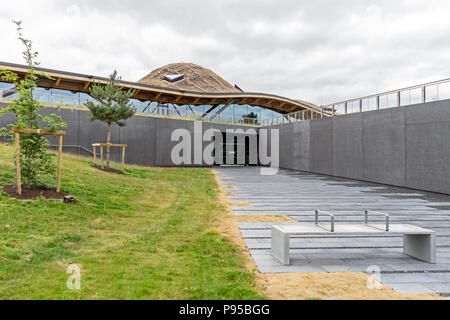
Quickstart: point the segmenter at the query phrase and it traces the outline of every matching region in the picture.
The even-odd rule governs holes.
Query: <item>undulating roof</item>
[[[329,110],[321,110],[319,106],[299,100],[295,100],[271,94],[244,92],[234,87],[212,71],[192,64],[181,63],[169,65],[156,70],[143,79],[139,83],[126,81],[120,81],[121,85],[125,90],[134,89],[135,93],[133,98],[143,101],[152,101],[164,103],[195,105],[247,104],[253,106],[259,106],[283,113],[288,113],[296,111],[310,110],[319,115],[323,112],[326,116],[330,114]],[[95,83],[106,84],[109,79],[102,77],[37,67],[36,70],[47,73],[51,78],[43,77],[39,78],[38,87],[51,88],[89,93],[91,85]],[[16,73],[24,79],[28,73],[28,66],[0,61],[0,69],[8,70]]]
[[[242,92],[231,84],[209,69],[200,66],[192,63],[175,63],[164,66],[153,71],[145,77],[137,82],[141,83],[163,87],[194,92],[225,93]]]

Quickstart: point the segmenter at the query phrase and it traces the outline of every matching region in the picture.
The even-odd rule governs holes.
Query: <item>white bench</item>
[[[335,219],[334,215],[326,212],[317,210],[315,216],[315,224],[303,224],[297,223],[278,225],[273,225],[271,231],[271,249],[272,255],[284,265],[290,265],[290,260],[289,253],[290,245],[289,241],[291,236],[337,235],[344,235],[361,236],[387,234],[392,235],[403,235],[403,250],[404,254],[429,263],[436,263],[436,237],[434,231],[411,225],[404,224],[392,225],[389,224],[389,215],[372,211],[365,211],[365,223],[360,225],[339,225],[335,226]],[[382,225],[376,224],[373,225],[369,224],[369,213],[382,215],[386,217],[386,223]],[[319,224],[319,213],[325,214],[331,217],[331,222],[329,228]]]

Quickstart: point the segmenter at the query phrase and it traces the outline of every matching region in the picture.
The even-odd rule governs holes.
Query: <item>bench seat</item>
[[[331,235],[352,235],[357,236],[378,235],[382,234],[391,235],[403,235],[403,245],[404,253],[417,259],[431,263],[436,263],[436,250],[435,231],[411,225],[404,224],[392,225],[389,227],[389,231],[385,231],[386,225],[336,225],[333,232],[319,225],[315,225],[296,223],[291,224],[273,225],[271,231],[272,235],[271,244],[271,249],[272,255],[280,261],[284,265],[290,265],[289,250],[289,242],[290,236],[307,236],[322,235],[326,234]]]

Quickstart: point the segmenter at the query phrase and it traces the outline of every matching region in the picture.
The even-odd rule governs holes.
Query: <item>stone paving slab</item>
[[[336,216],[336,223],[353,224],[364,221],[364,209],[376,210],[390,214],[392,223],[410,224],[435,230],[437,234],[437,264],[428,264],[404,255],[402,251],[402,237],[385,235],[367,237],[339,236],[334,235],[307,237],[292,237],[291,242],[291,251],[292,265],[283,267],[270,253],[270,225],[281,223],[268,223],[256,222],[240,223],[241,232],[260,272],[280,273],[299,272],[365,272],[374,265],[378,266],[382,272],[381,281],[397,291],[407,293],[435,293],[450,294],[450,196],[401,188],[288,170],[280,170],[278,174],[273,176],[261,176],[258,168],[234,168],[216,168],[217,172],[232,179],[221,179],[221,184],[235,187],[231,192],[236,195],[227,197],[231,201],[252,203],[249,207],[232,206],[233,212],[238,215],[285,215],[303,223],[314,223],[314,210],[318,209],[333,212]],[[370,221],[380,222],[383,220],[375,216]],[[322,221],[325,225],[327,220],[325,216]]]
[[[400,293],[409,294],[414,294],[418,293],[431,294],[436,293],[435,291],[429,288],[422,283],[397,283],[383,282],[384,284]]]

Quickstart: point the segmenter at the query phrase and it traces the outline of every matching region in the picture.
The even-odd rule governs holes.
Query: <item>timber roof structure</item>
[[[134,88],[135,92],[133,98],[143,101],[153,101],[161,103],[170,103],[180,105],[208,105],[237,104],[263,107],[283,114],[306,110],[317,113],[321,113],[321,108],[313,104],[299,100],[295,100],[271,94],[244,92],[232,85],[210,70],[193,64],[182,63],[169,65],[155,70],[138,82],[120,81],[121,85],[125,90]],[[35,70],[48,74],[53,79],[42,78],[38,80],[38,87],[59,89],[89,93],[92,83],[106,84],[108,79],[103,77],[49,69],[39,67]],[[28,72],[28,66],[4,62],[0,62],[0,69],[12,71],[25,78]],[[173,83],[166,79],[174,79]],[[178,81],[174,81],[182,76]],[[165,76],[169,77],[164,80]]]

